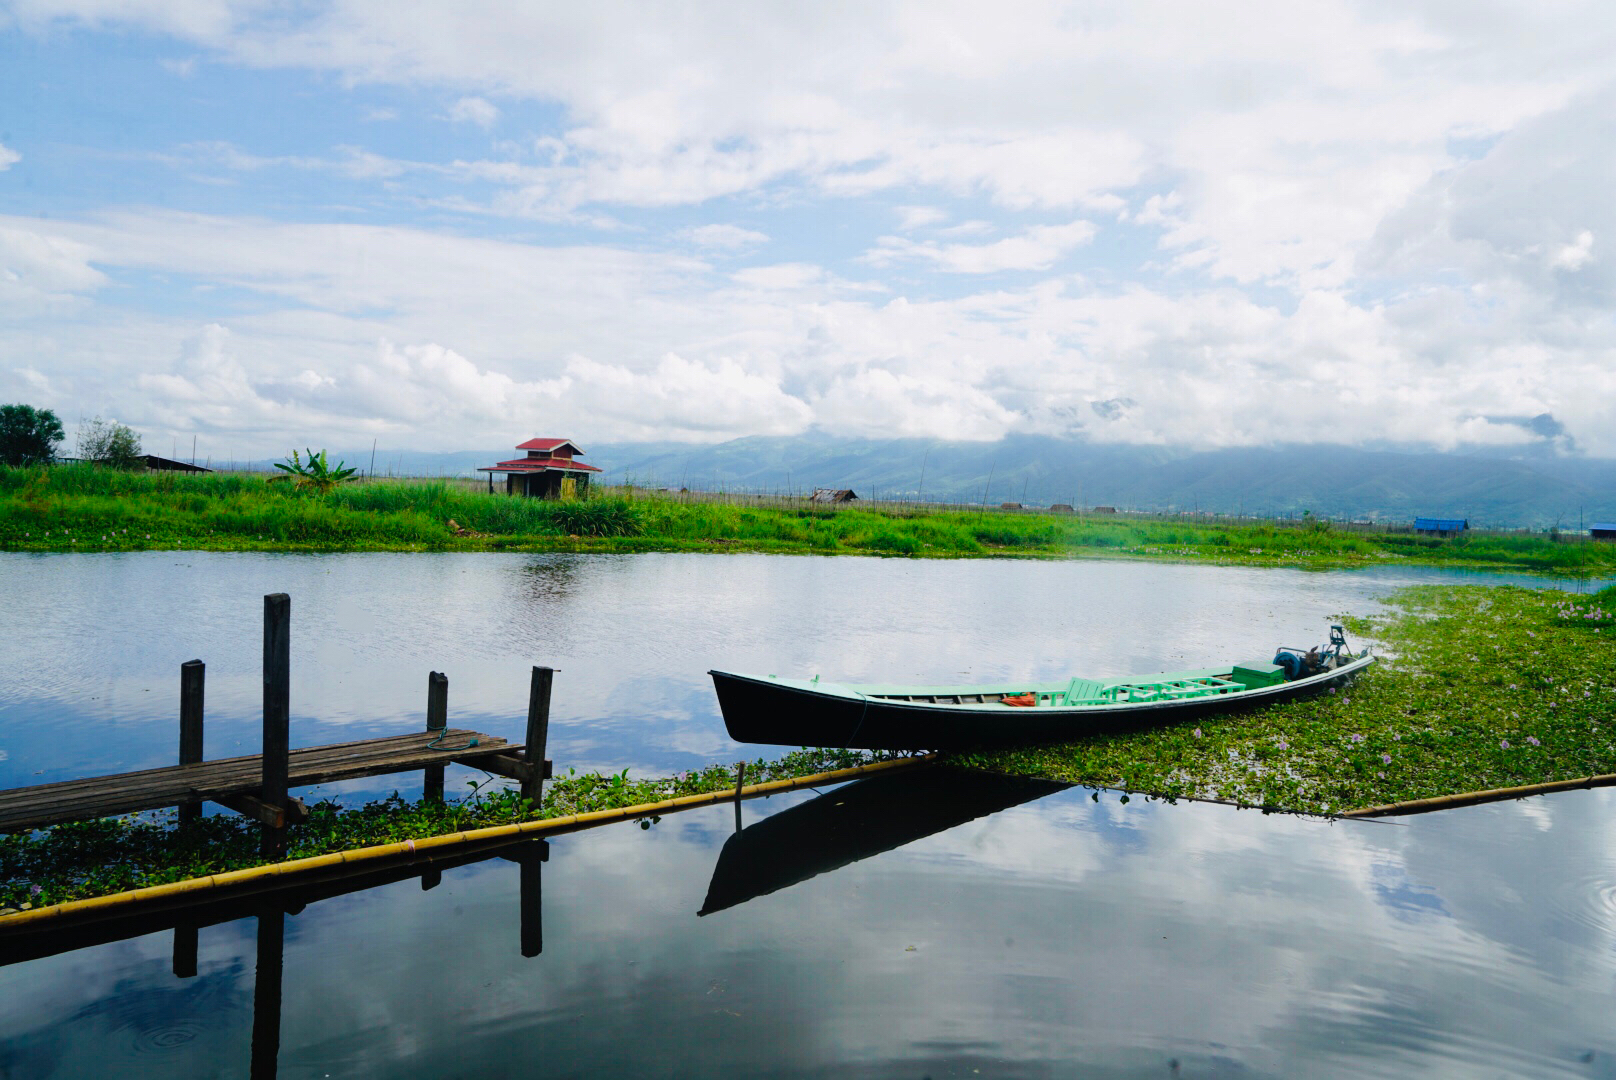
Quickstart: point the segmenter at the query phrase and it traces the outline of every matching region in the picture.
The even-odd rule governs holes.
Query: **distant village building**
[[[1590,537],[1595,541],[1616,542],[1616,523],[1594,523],[1590,525]]]
[[[1095,506],[1093,509],[1093,513],[1100,514],[1117,514],[1117,509],[1113,506]]]
[[[1069,512],[1073,512],[1073,507],[1071,504],[1059,503],[1054,503],[1048,508],[1052,511]]]
[[[1024,508],[1020,502],[1005,502],[1001,504],[1000,509],[1005,510],[1019,510]]]
[[[851,502],[859,498],[852,489],[815,489],[810,497],[810,501],[816,503],[828,503],[835,504]]]
[[[211,469],[191,463],[149,454],[143,456],[147,470],[162,471],[171,471],[193,473],[210,473]]]
[[[477,469],[489,474],[489,493],[494,491],[494,474],[505,473],[507,494],[552,499],[586,494],[591,474],[602,472],[600,468],[575,461],[575,457],[584,453],[576,444],[566,439],[550,438],[535,438],[518,445],[516,449],[526,452],[526,456]]]
[[[1452,519],[1421,517],[1416,517],[1413,530],[1418,534],[1445,537],[1456,536],[1469,529],[1468,519]]]

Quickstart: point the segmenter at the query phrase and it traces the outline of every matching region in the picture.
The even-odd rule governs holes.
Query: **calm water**
[[[430,892],[413,880],[313,903],[284,919],[284,946],[259,953],[257,917],[202,928],[195,978],[174,976],[168,931],[0,966],[0,1077],[249,1076],[255,1018],[278,1004],[279,1051],[256,1062],[284,1077],[629,1076],[1616,1077],[1616,851],[1608,838],[1612,792],[1584,792],[1384,823],[1314,822],[1205,805],[1166,806],[1079,789],[937,800],[865,787],[746,803],[742,834],[728,806],[555,839],[541,872],[498,858],[450,870]],[[1375,595],[1431,573],[1330,574],[1123,563],[957,563],[754,557],[289,556],[0,556],[5,681],[0,684],[0,784],[172,761],[178,663],[197,655],[209,662],[209,754],[253,749],[261,594],[292,593],[295,744],[419,726],[428,669],[450,674],[452,720],[519,736],[529,664],[559,667],[551,754],[559,764],[662,770],[756,754],[726,741],[704,669],[829,672],[850,678],[1048,677],[1169,667],[1322,639],[1329,615],[1372,610]],[[259,962],[283,965],[284,992],[259,981]],[[523,957],[523,918],[544,949]]]

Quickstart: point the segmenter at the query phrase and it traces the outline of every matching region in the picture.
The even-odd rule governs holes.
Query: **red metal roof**
[[[598,467],[578,462],[572,459],[545,458],[521,458],[508,461],[503,461],[492,467],[481,467],[476,471],[501,472],[539,472],[548,470],[598,472],[603,471]]]
[[[535,438],[515,446],[519,450],[553,451],[558,448],[565,445],[572,446],[574,454],[581,454],[585,453],[577,444],[568,439],[560,438]]]

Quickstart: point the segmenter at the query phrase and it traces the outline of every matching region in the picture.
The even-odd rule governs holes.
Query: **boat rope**
[[[462,746],[442,746],[443,739],[447,736],[449,730],[446,726],[435,739],[427,744],[426,749],[448,750],[450,751],[470,749],[479,745],[478,738],[470,735],[466,744]]]

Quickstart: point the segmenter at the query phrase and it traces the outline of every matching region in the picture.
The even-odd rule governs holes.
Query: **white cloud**
[[[21,160],[21,155],[17,152],[7,147],[3,144],[0,144],[0,171],[6,171],[14,164]]]
[[[498,108],[484,98],[468,96],[460,98],[450,108],[447,115],[449,119],[455,122],[464,122],[474,124],[485,129],[491,128],[499,118],[500,112]]]
[[[932,206],[901,206],[896,208],[899,218],[899,228],[905,231],[911,231],[939,223],[948,219],[950,214],[941,208]]]
[[[896,236],[880,237],[876,247],[865,253],[861,260],[875,266],[885,266],[904,260],[928,262],[944,272],[979,274],[1013,270],[1047,270],[1073,249],[1091,241],[1098,230],[1091,222],[1078,221],[1059,226],[1033,226],[1020,235],[985,244],[948,244],[920,243]]]
[[[769,235],[730,224],[710,224],[683,230],[679,235],[683,239],[699,247],[735,251],[754,247],[769,242]]]
[[[236,399],[241,425],[407,423],[442,445],[462,436],[424,403],[465,400],[464,425],[499,423],[477,400],[579,407],[579,438],[662,430],[700,439],[815,423],[840,431],[1082,431],[1094,438],[1221,445],[1319,439],[1508,443],[1530,433],[1504,418],[1550,414],[1593,452],[1616,452],[1607,406],[1616,391],[1616,268],[1602,246],[1616,231],[1610,56],[1616,9],[1587,0],[1484,8],[1425,0],[1392,9],[1368,0],[1156,0],[1076,11],[1050,3],[1000,10],[904,0],[857,9],[763,3],[746,9],[492,3],[464,10],[366,0],[282,13],[215,1],[20,0],[10,8],[24,33],[76,19],[92,30],[135,26],[189,43],[206,59],[197,79],[223,68],[312,72],[311,86],[399,87],[474,124],[558,116],[493,145],[481,160],[402,160],[361,145],[218,143],[164,148],[180,171],[227,171],[233,184],[367,180],[390,196],[364,208],[392,226],[292,223],[127,209],[74,220],[0,219],[0,344],[9,356],[48,356],[54,393],[138,397],[154,412]],[[442,222],[487,229],[494,214],[617,230],[561,246],[456,236]],[[771,264],[723,274],[708,260],[630,249],[646,237],[675,237],[696,252],[744,252],[767,242]],[[171,290],[149,314],[105,299],[135,271]],[[201,287],[255,297],[251,316],[198,302]],[[1062,263],[1096,239],[1079,280]],[[848,281],[847,260],[861,250],[864,281]],[[700,401],[674,407],[681,392],[742,402]],[[1092,404],[1131,400],[1103,421]]]

